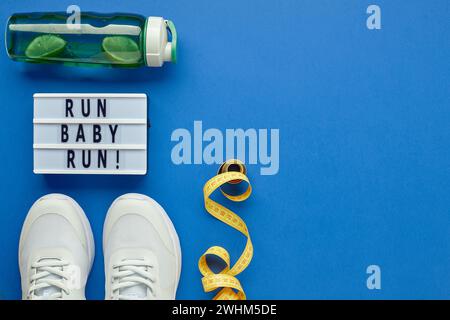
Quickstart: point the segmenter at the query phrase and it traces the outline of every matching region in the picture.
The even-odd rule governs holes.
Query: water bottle
[[[102,14],[90,12],[80,12],[78,23],[69,23],[67,14],[63,12],[54,13],[21,13],[12,15],[9,19],[6,28],[6,47],[8,55],[12,60],[39,63],[58,63],[66,65],[123,67],[137,67],[141,66],[158,67],[162,66],[164,62],[176,62],[177,33],[173,23],[160,17],[145,17],[140,15],[119,13],[113,14]]]

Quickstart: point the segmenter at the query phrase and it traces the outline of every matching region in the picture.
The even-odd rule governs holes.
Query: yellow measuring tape
[[[216,300],[245,300],[246,296],[242,287],[236,276],[246,269],[252,259],[253,253],[253,247],[247,227],[244,221],[236,214],[222,205],[210,199],[210,195],[219,188],[223,195],[227,198],[233,201],[238,202],[246,200],[250,195],[252,191],[250,183],[246,175],[246,169],[243,163],[237,160],[229,160],[222,165],[217,175],[206,182],[203,189],[205,208],[211,215],[235,229],[239,231],[247,237],[247,243],[243,252],[233,267],[230,267],[230,256],[225,248],[218,246],[210,247],[200,258],[198,263],[199,269],[203,276],[202,281],[203,287],[205,292],[209,292],[222,288],[213,299]],[[221,187],[226,183],[237,184],[244,181],[249,185],[244,193],[237,195],[231,195],[225,192]],[[213,272],[210,268],[207,261],[207,256],[215,256],[222,260],[225,264],[224,269],[218,273]],[[230,170],[239,170],[239,172]]]

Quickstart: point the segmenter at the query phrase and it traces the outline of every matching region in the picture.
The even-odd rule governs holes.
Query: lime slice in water
[[[56,56],[63,51],[65,47],[67,42],[59,36],[46,34],[47,35],[42,35],[37,37],[32,40],[28,46],[25,51],[25,55],[29,58],[36,58],[36,59],[48,57]]]
[[[104,38],[102,43],[102,47],[106,54],[113,60],[120,63],[125,63],[130,64],[139,62],[141,57],[141,53],[138,44],[134,40],[124,36],[112,36]]]

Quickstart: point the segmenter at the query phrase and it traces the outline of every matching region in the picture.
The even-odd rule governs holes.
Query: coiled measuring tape
[[[222,205],[210,199],[210,195],[219,188],[223,195],[227,198],[235,202],[245,201],[250,195],[252,190],[249,180],[246,175],[246,169],[243,163],[238,160],[228,160],[221,166],[217,175],[206,182],[203,189],[204,197],[204,202],[206,211],[219,220],[239,231],[247,238],[247,242],[243,252],[235,264],[231,267],[230,260],[230,256],[227,250],[219,246],[210,247],[200,258],[198,264],[199,269],[202,275],[202,282],[205,293],[221,289],[212,300],[246,300],[246,296],[240,282],[236,277],[240,273],[245,270],[251,261],[253,254],[253,247],[247,227],[244,221],[236,214]],[[234,184],[238,184],[242,182],[247,183],[247,188],[243,193],[236,195],[232,195],[223,190],[222,186],[227,183]],[[213,272],[209,266],[207,260],[207,256],[215,256],[224,262],[225,266],[219,273]]]

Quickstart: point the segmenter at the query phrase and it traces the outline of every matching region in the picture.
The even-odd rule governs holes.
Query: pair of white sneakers
[[[178,236],[172,223],[165,211],[156,201],[142,194],[125,194],[114,201],[109,209],[104,223],[103,236],[103,248],[105,268],[105,299],[175,299],[181,268],[181,251]],[[38,199],[29,210],[22,229],[19,246],[19,263],[21,278],[23,299],[85,299],[85,287],[94,258],[95,250],[93,234],[88,220],[83,210],[72,198],[61,194],[51,194]]]

